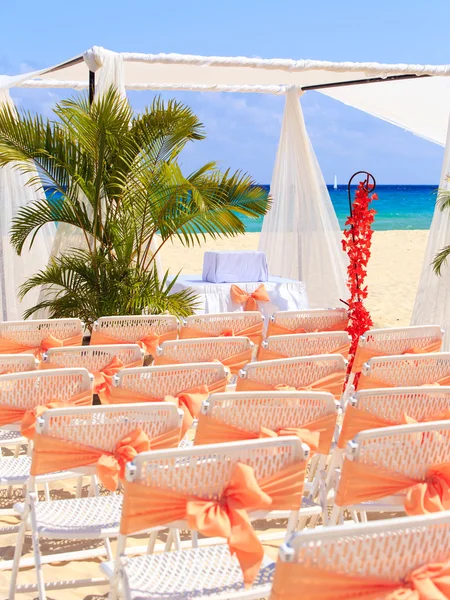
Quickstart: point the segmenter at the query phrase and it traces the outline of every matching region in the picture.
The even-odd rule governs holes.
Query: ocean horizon
[[[373,226],[374,231],[401,230],[426,230],[430,228],[436,201],[438,185],[377,185],[376,192],[379,198],[370,205],[377,212]],[[327,185],[340,225],[342,229],[349,214],[347,187],[346,184],[333,189],[333,185]],[[246,227],[248,232],[260,232],[263,218],[259,219],[245,219]],[[270,185],[263,185],[264,188],[269,189]],[[353,191],[357,186],[352,186]]]

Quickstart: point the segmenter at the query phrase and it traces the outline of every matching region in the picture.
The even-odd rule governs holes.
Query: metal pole
[[[95,93],[95,72],[89,71],[89,104],[92,105],[94,99]]]

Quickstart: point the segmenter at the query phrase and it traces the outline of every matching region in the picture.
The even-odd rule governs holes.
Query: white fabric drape
[[[340,305],[339,300],[349,298],[346,286],[346,257],[341,246],[342,233],[322,174],[306,129],[297,89],[290,89],[287,93],[281,135],[271,185],[272,207],[264,219],[260,240],[259,249],[266,252],[270,274],[306,282],[308,299],[311,307],[332,307]]]
[[[0,320],[21,320],[25,310],[36,304],[39,294],[39,289],[31,290],[21,302],[18,297],[18,291],[20,287],[27,279],[46,266],[50,253],[55,234],[55,225],[47,224],[37,233],[30,251],[27,244],[19,257],[10,242],[10,230],[13,218],[20,208],[43,197],[44,191],[36,184],[32,186],[27,183],[33,176],[38,176],[37,172],[23,173],[14,163],[0,168],[0,316]],[[0,89],[0,105],[7,104],[13,108],[13,104],[8,89]]]
[[[432,262],[436,254],[444,247],[450,245],[450,210],[441,211],[440,207],[436,205],[428,239],[426,251],[411,321],[411,325],[437,324],[443,327],[446,332],[444,339],[442,350],[450,351],[450,269],[448,265],[443,267],[441,277],[435,274],[432,267]],[[450,119],[448,125],[447,141],[445,150],[440,182],[440,189],[450,192],[450,183],[448,179],[450,172]]]

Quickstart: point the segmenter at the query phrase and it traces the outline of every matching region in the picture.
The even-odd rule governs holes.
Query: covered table
[[[209,314],[227,312],[244,311],[244,305],[232,301],[231,292],[232,283],[223,283],[217,284],[204,281],[201,275],[180,275],[172,289],[174,293],[186,288],[191,288],[198,294],[199,307],[196,311],[197,314]],[[269,280],[263,284],[270,298],[270,302],[258,302],[258,307],[265,318],[269,318],[274,312],[282,310],[299,310],[309,308],[306,291],[306,283],[274,276],[269,276]],[[252,293],[260,286],[261,282],[236,283],[246,293]]]

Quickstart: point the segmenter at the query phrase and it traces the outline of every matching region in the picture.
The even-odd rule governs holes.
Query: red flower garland
[[[351,296],[348,302],[349,322],[347,330],[352,340],[349,356],[348,372],[350,372],[359,338],[364,333],[373,325],[372,318],[362,302],[367,298],[368,290],[365,280],[367,273],[367,265],[371,255],[370,250],[373,231],[371,227],[376,213],[375,209],[369,209],[370,201],[379,199],[376,194],[369,195],[365,182],[360,182],[356,191],[355,198],[353,203],[352,214],[347,220],[345,225],[350,227],[344,229],[342,243],[344,251],[348,254],[349,260],[347,285]]]

